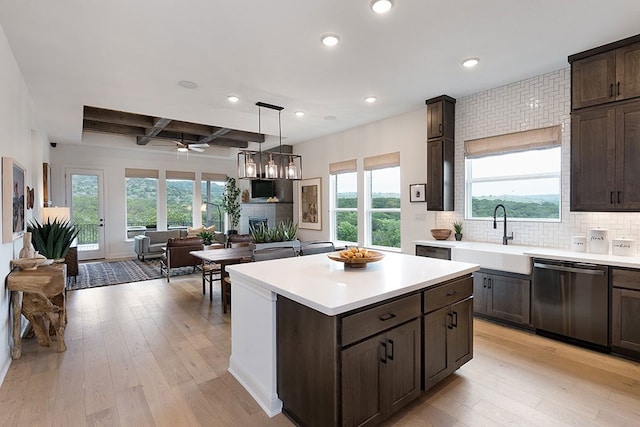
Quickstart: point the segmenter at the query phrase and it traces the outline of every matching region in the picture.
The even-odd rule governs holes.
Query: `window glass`
[[[466,182],[467,186],[466,197],[466,212],[469,219],[491,218],[496,204],[502,204],[506,207],[509,218],[524,220],[559,220],[561,205],[561,147],[555,147],[548,149],[509,153],[466,160]]]
[[[202,219],[202,224],[208,227],[208,226],[215,225],[216,231],[223,231],[226,229],[224,223],[224,213],[222,209],[222,197],[225,187],[225,181],[201,181],[202,193],[202,205],[201,209]]]
[[[127,238],[132,238],[136,235],[143,234],[145,230],[153,230],[157,229],[157,198],[158,178],[125,178],[126,183],[126,203],[127,225]]]
[[[166,179],[167,197],[167,228],[181,228],[191,226],[193,221],[192,207],[193,203],[193,180],[171,179]]]
[[[400,167],[389,167],[391,168],[375,169],[367,172],[369,185],[367,209],[368,226],[367,241],[368,245],[392,248],[401,248],[401,223],[400,204],[401,198]]]
[[[343,242],[357,244],[358,240],[358,217],[357,206],[358,202],[357,191],[357,172],[351,172],[331,175],[333,197],[332,202],[332,219],[331,223],[332,229],[332,239]]]

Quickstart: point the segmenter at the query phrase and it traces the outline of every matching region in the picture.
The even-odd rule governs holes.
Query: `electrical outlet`
[[[415,221],[418,222],[426,222],[426,213],[419,213],[415,215]]]

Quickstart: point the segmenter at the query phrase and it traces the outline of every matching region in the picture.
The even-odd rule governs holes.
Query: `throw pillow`
[[[188,227],[187,230],[187,237],[198,237],[198,234],[204,231],[206,229],[202,226],[198,227]]]

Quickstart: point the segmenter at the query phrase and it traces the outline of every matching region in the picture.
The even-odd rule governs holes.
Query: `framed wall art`
[[[298,186],[298,192],[299,208],[298,217],[299,219],[298,228],[303,229],[322,230],[321,185],[321,177],[300,180]]]
[[[7,243],[11,242],[22,235],[26,229],[26,224],[25,213],[26,209],[25,184],[26,169],[9,157],[2,157],[2,242]]]
[[[426,184],[413,184],[411,185],[410,186],[410,202],[426,202]]]

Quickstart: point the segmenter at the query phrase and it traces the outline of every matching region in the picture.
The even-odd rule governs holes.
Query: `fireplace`
[[[268,221],[266,217],[249,217],[249,230],[254,229],[260,227],[260,224],[264,224],[264,228],[268,226]]]

